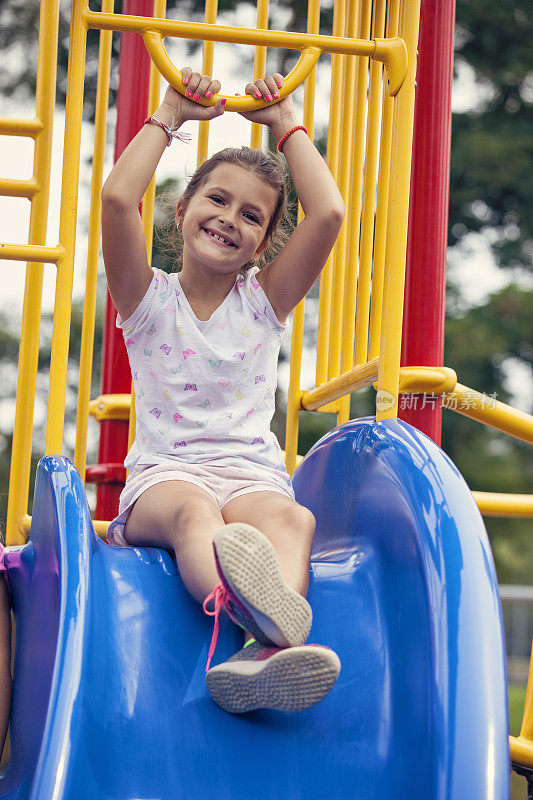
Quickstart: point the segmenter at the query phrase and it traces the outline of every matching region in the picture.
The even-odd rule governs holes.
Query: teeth
[[[218,235],[208,231],[206,231],[211,237],[226,244],[233,247],[233,243]]]

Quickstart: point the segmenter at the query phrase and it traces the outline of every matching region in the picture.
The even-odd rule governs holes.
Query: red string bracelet
[[[146,118],[143,124],[144,125],[151,123],[155,123],[164,130],[168,138],[167,147],[171,145],[173,137],[181,141],[186,142],[190,142],[191,138],[190,134],[183,132],[179,132],[174,126],[174,118],[172,119],[172,123],[170,127],[153,116],[151,116]]]
[[[278,143],[278,151],[282,153],[282,147],[285,142],[289,136],[293,133],[298,130],[303,130],[307,134],[308,132],[306,127],[302,125],[297,125],[285,133],[280,139]]]

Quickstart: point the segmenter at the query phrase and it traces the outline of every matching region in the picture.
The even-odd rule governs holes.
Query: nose
[[[232,208],[226,207],[223,212],[219,214],[219,222],[224,225],[225,225],[234,229],[236,228],[236,223],[235,216],[236,212]]]

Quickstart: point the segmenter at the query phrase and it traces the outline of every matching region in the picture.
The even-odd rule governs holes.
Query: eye
[[[224,202],[222,198],[219,196],[216,195],[212,195],[208,198],[218,203],[222,203]]]
[[[244,212],[244,216],[247,218],[251,219],[254,223],[259,224],[260,224],[258,219],[253,213],[249,212]]]

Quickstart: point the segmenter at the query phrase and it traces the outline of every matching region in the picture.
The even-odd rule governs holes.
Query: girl
[[[183,237],[182,271],[170,276],[148,265],[138,206],[164,151],[186,120],[210,120],[224,113],[224,99],[207,108],[194,102],[217,94],[221,83],[186,67],[182,71],[187,97],[169,87],[158,110],[149,118],[116,163],[102,190],[103,253],[110,294],[118,311],[117,326],[123,330],[136,393],[137,437],[124,462],[130,472],[120,499],[119,515],[108,528],[109,543],[163,547],[174,551],[185,587],[216,620],[205,677],[212,698],[228,712],[242,712],[258,707],[300,711],[321,700],[335,684],[341,663],[329,648],[305,644],[311,625],[311,611],[306,599],[315,516],[297,503],[276,437],[271,431],[279,349],[288,315],[314,284],[338,235],[344,214],[343,201],[329,170],[298,121],[290,97],[274,104],[284,79],[278,73],[246,85],[246,93],[272,104],[241,116],[269,127],[288,163],[305,215],[281,252],[260,271],[254,261],[275,242],[277,228],[286,211],[284,173],[273,157],[247,148],[223,150],[204,162],[194,175],[176,208],[176,224]],[[245,647],[227,662],[209,669],[222,608],[248,633]]]

